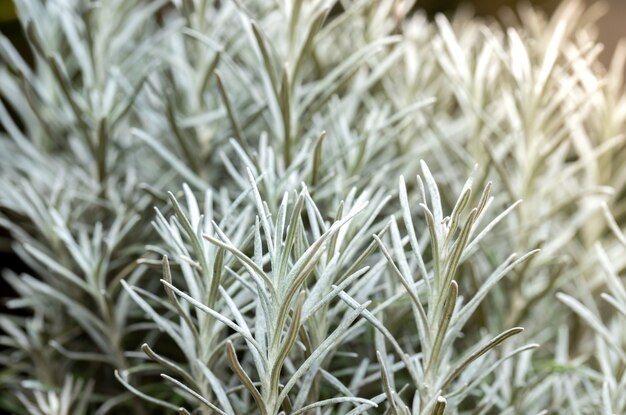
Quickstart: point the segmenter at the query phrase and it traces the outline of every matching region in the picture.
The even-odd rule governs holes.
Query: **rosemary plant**
[[[626,292],[624,283],[626,239],[624,132],[626,125],[623,45],[607,69],[595,61],[601,48],[594,36],[600,8],[566,0],[551,18],[526,6],[504,14],[500,21],[477,18],[465,11],[428,20],[411,1],[337,0],[260,1],[256,0],[108,0],[19,0],[15,4],[32,53],[32,63],[0,35],[0,225],[10,236],[1,243],[23,262],[28,271],[2,270],[7,289],[0,319],[0,409],[14,414],[146,414],[150,413],[295,415],[352,414],[438,415],[495,414],[619,414],[626,411]]]

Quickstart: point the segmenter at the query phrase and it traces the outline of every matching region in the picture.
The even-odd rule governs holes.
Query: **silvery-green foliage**
[[[21,392],[17,392],[17,398],[30,414],[37,415],[71,415],[69,414],[83,415],[87,413],[91,391],[93,387],[93,380],[87,384],[79,380],[77,381],[68,376],[59,390],[45,390],[49,387],[35,382],[24,382],[25,389],[33,390],[33,400],[29,399]]]
[[[589,294],[594,291],[592,287],[598,284],[593,282],[583,282],[583,286],[589,290],[586,294],[584,289],[578,299],[562,292],[557,294],[558,299],[565,304],[589,326],[593,332],[593,340],[587,347],[591,347],[585,359],[594,359],[594,370],[587,374],[591,382],[596,384],[596,391],[591,401],[580,400],[576,398],[575,404],[581,408],[588,406],[604,413],[610,414],[624,412],[626,408],[626,402],[624,395],[626,388],[626,379],[623,368],[626,364],[626,356],[624,345],[626,338],[624,319],[626,318],[626,289],[622,280],[619,276],[619,271],[623,269],[621,264],[622,260],[616,258],[615,263],[611,261],[610,254],[600,242],[596,246],[597,259],[601,268],[603,284],[603,290],[609,290],[600,294],[600,300],[594,300],[594,296]],[[607,225],[614,234],[616,239],[611,250],[622,257],[626,246],[626,238],[623,232],[606,206],[604,212]],[[603,317],[603,309],[608,309],[604,313],[607,317]]]
[[[187,214],[175,198],[170,198],[176,215],[169,221],[159,214],[156,224],[160,234],[168,241],[182,273],[179,284],[174,283],[167,255],[163,261],[165,277],[162,281],[170,303],[177,315],[175,321],[164,318],[141,296],[141,292],[125,284],[135,300],[174,341],[183,352],[189,371],[169,362],[146,344],[142,348],[150,358],[182,379],[165,378],[178,384],[209,411],[232,414],[257,411],[264,414],[277,413],[282,405],[287,405],[296,413],[314,407],[347,402],[377,406],[366,399],[341,395],[325,400],[311,400],[311,390],[318,381],[315,376],[340,349],[342,342],[358,335],[354,330],[347,330],[365,306],[353,310],[342,303],[331,303],[341,290],[366,273],[369,267],[360,266],[368,257],[356,258],[355,254],[363,255],[363,238],[357,235],[370,231],[372,212],[362,198],[352,195],[341,205],[335,221],[329,225],[324,221],[305,188],[291,195],[285,194],[275,218],[270,214],[261,198],[256,182],[249,170],[251,191],[243,194],[244,200],[237,200],[222,213],[218,207],[214,210],[210,194],[205,201],[205,217],[200,216],[197,201],[186,186]],[[225,395],[232,382],[222,375],[226,361],[245,388],[241,392],[252,395],[254,406],[237,394]],[[247,200],[257,207],[254,212],[237,209]],[[295,387],[298,392],[288,405],[284,401]],[[241,358],[236,352],[237,347],[246,351]],[[348,244],[344,239],[351,234],[356,234]],[[281,376],[283,365],[289,376]],[[176,409],[172,404],[160,402],[164,406]],[[188,252],[186,244],[192,246],[192,253]],[[310,225],[304,227],[303,216]],[[369,287],[375,279],[370,275]],[[358,227],[350,226],[353,220]],[[249,248],[252,255],[244,253]]]
[[[478,224],[493,200],[490,196],[491,183],[487,184],[481,195],[476,200],[476,207],[470,208],[472,193],[471,179],[467,181],[449,216],[444,216],[440,192],[428,167],[422,162],[423,179],[417,176],[418,192],[423,202],[419,204],[423,210],[428,229],[431,263],[426,267],[424,241],[418,242],[404,180],[400,179],[399,194],[403,222],[408,236],[402,238],[395,219],[391,220],[390,232],[392,243],[388,249],[379,237],[375,238],[392,269],[392,276],[397,278],[409,295],[412,313],[418,335],[420,350],[415,356],[402,350],[397,341],[377,322],[378,328],[388,339],[409,373],[416,391],[411,404],[407,406],[398,398],[385,362],[388,358],[379,351],[377,355],[381,366],[382,378],[388,402],[393,410],[399,413],[427,414],[444,410],[448,403],[459,404],[502,362],[519,353],[538,346],[530,345],[516,349],[496,362],[485,361],[482,356],[522,330],[518,327],[511,328],[490,339],[485,339],[460,356],[454,356],[452,346],[455,340],[461,336],[464,326],[493,286],[515,267],[538,252],[533,251],[517,259],[513,254],[494,270],[477,292],[467,296],[459,296],[459,285],[455,279],[460,277],[458,271],[459,265],[470,258],[483,238],[512,208],[506,210],[479,231]],[[410,256],[405,253],[404,246],[407,242],[410,248]],[[471,364],[478,360],[482,367]],[[413,275],[420,277],[417,281]]]
[[[565,1],[550,19],[526,6],[503,17],[508,27],[461,12],[429,21],[410,1],[381,0],[212,1],[204,0],[141,1],[21,0],[16,4],[35,62],[31,65],[0,35],[0,225],[10,233],[11,249],[30,269],[21,275],[6,270],[3,276],[15,293],[6,303],[10,313],[1,316],[0,406],[13,413],[123,413],[284,414],[377,413],[413,414],[622,413],[625,405],[624,346],[624,182],[624,47],[619,47],[609,69],[598,64],[594,25],[600,8],[584,8],[579,0]]]
[[[530,254],[516,260],[512,255],[494,270],[483,287],[462,307],[456,309],[458,286],[452,278],[456,273],[458,264],[474,252],[479,242],[511,209],[498,216],[481,231],[476,233],[475,223],[490,205],[490,184],[478,199],[477,208],[468,211],[472,185],[468,181],[450,217],[443,219],[439,191],[430,172],[423,163],[432,211],[424,204],[432,242],[433,272],[428,272],[416,237],[404,182],[400,184],[399,195],[403,216],[421,279],[418,291],[409,266],[395,220],[382,229],[393,237],[395,254],[399,256],[399,270],[378,235],[366,250],[367,239],[357,236],[371,233],[372,218],[380,209],[369,210],[353,194],[341,206],[334,223],[327,226],[305,188],[292,196],[285,195],[274,220],[261,198],[254,176],[248,170],[251,192],[244,193],[256,207],[256,218],[253,225],[244,211],[235,223],[230,215],[238,208],[230,205],[219,224],[212,219],[216,214],[210,194],[205,201],[205,217],[201,216],[197,202],[189,188],[185,187],[188,214],[184,213],[178,201],[171,195],[175,215],[169,222],[160,214],[156,225],[180,266],[184,291],[174,285],[168,258],[164,257],[164,287],[178,322],[168,321],[148,303],[148,294],[124,284],[140,306],[174,341],[183,352],[191,371],[161,356],[147,344],[142,347],[147,356],[178,376],[177,380],[164,373],[163,377],[178,385],[210,411],[253,412],[243,399],[226,398],[227,380],[216,375],[225,359],[218,360],[225,342],[228,364],[249,392],[259,413],[274,413],[286,405],[297,413],[313,407],[350,402],[360,405],[351,413],[359,413],[376,406],[376,402],[340,395],[350,389],[328,371],[332,356],[341,352],[341,345],[359,335],[363,325],[349,326],[360,314],[387,338],[403,363],[393,371],[407,369],[416,390],[413,413],[430,413],[444,392],[459,403],[475,388],[460,375],[471,372],[475,385],[489,375],[500,362],[537,345],[524,346],[513,351],[497,362],[484,362],[482,369],[472,368],[472,363],[510,337],[520,332],[522,328],[513,328],[470,349],[453,364],[449,361],[452,343],[491,287]],[[402,350],[398,342],[374,315],[393,306],[393,299],[400,300],[404,293],[396,294],[372,311],[358,301],[376,295],[375,287],[387,261],[392,261],[392,279],[398,278],[408,292],[416,323],[421,352],[414,356]],[[382,354],[377,353],[387,400],[395,404],[396,398]],[[340,394],[326,400],[317,400],[314,382],[329,381]],[[177,407],[146,395],[133,387],[122,372],[118,377],[134,393],[150,401],[172,409]],[[359,267],[379,244],[385,260],[372,267]],[[232,341],[240,336],[243,341],[243,359],[237,356]],[[298,331],[302,333],[303,357],[293,351]],[[282,364],[293,373],[279,390]],[[420,299],[426,290],[427,315]],[[357,259],[349,255],[359,248],[364,251]],[[251,256],[246,255],[239,246],[250,246]],[[295,399],[285,400],[297,385]],[[351,232],[356,234],[347,245],[343,242]],[[420,195],[425,198],[426,192],[420,178]],[[219,334],[226,328],[233,330],[235,335]],[[256,383],[250,378],[249,371],[258,374]],[[374,342],[385,351],[384,339]],[[333,321],[342,322],[333,330],[329,329]],[[303,208],[306,212],[307,226],[302,223]],[[292,312],[291,322],[287,324],[289,308]],[[344,300],[332,305],[335,296]],[[198,309],[191,313],[189,305]],[[194,254],[189,255],[187,243]]]
[[[486,169],[477,177],[489,177],[494,183],[499,199],[511,203],[518,199],[525,200],[507,220],[518,231],[505,233],[511,250],[542,248],[541,252],[494,291],[495,297],[511,308],[506,315],[490,314],[492,327],[499,330],[511,325],[523,325],[533,332],[529,334],[544,346],[537,353],[542,354],[552,343],[552,354],[567,341],[567,336],[554,337],[558,330],[547,331],[544,326],[527,323],[544,319],[546,314],[558,319],[566,314],[549,293],[559,286],[573,294],[570,282],[595,278],[598,273],[593,244],[608,233],[598,202],[604,200],[621,216],[622,174],[614,163],[619,160],[623,141],[623,53],[619,49],[608,73],[593,61],[599,52],[592,26],[599,13],[597,7],[587,10],[578,2],[564,2],[550,20],[530,9],[520,10],[519,16],[508,16],[515,24],[504,32],[499,25],[481,26],[461,14],[449,22],[443,18],[435,19],[440,32],[431,34],[417,22],[406,21],[414,39],[412,56],[418,56],[420,50],[432,48],[453,87],[445,89],[433,107],[433,113],[447,115],[433,117],[435,140],[442,149],[454,148],[444,163],[448,166],[453,162],[465,164],[467,160],[479,160],[479,169]],[[521,367],[527,376],[518,375],[520,388],[513,388],[509,382],[497,382],[489,394],[507,404],[513,412],[536,413],[543,409],[570,411],[567,400],[551,399],[547,393],[527,394],[530,387],[562,390],[559,379],[570,375],[533,376]],[[413,59],[407,61],[403,76],[411,85],[422,81]],[[567,379],[570,397],[588,388],[574,380]],[[517,364],[512,360],[496,371],[507,370],[510,377]],[[403,95],[405,82],[398,82],[397,95]],[[568,359],[569,354],[561,354],[559,365]],[[429,66],[425,65],[424,75],[429,74]]]
[[[507,236],[512,250],[542,248],[542,252],[516,279],[513,297],[520,297],[520,302],[514,302],[509,321],[520,323],[530,310],[524,309],[526,302],[534,302],[535,295],[559,283],[551,269],[555,259],[578,248],[569,243],[594,216],[599,214],[596,198],[608,198],[606,184],[596,179],[595,167],[600,156],[609,153],[624,141],[619,135],[599,137],[587,124],[595,118],[591,104],[597,100],[599,82],[593,62],[598,50],[586,31],[575,32],[590,19],[578,2],[565,2],[552,19],[543,23],[543,16],[529,10],[520,14],[524,25],[503,30],[498,26],[479,26],[462,16],[450,22],[441,17],[435,21],[440,31],[431,38],[432,48],[453,87],[447,90],[454,96],[443,103],[446,116],[433,118],[439,146],[464,144],[457,153],[449,152],[452,162],[478,161],[485,171],[478,177],[491,177],[500,191],[498,197],[512,203],[519,199],[525,200],[510,218],[511,224],[520,230]],[[541,278],[525,278],[539,274]]]

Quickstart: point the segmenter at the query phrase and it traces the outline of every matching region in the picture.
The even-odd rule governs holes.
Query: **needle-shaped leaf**
[[[446,377],[442,383],[441,388],[443,390],[463,372],[470,364],[483,355],[498,346],[509,338],[522,332],[524,328],[516,327],[505,331],[494,338],[465,357],[451,370],[450,374]]]
[[[227,360],[230,367],[245,387],[248,390],[255,401],[261,415],[267,415],[267,410],[263,398],[253,383],[240,364],[233,345],[231,341],[226,342],[226,348]]]

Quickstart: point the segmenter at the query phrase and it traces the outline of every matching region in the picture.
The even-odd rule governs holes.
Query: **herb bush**
[[[414,414],[626,414],[626,289],[622,280],[626,263],[626,175],[623,132],[626,126],[623,80],[626,47],[619,47],[609,69],[595,61],[601,48],[594,36],[599,7],[584,8],[580,1],[565,1],[551,19],[528,7],[507,13],[500,22],[476,18],[464,12],[430,21],[408,1],[338,0],[251,1],[19,0],[17,9],[35,61],[29,66],[6,38],[0,36],[0,225],[10,233],[10,248],[30,269],[19,276],[7,268],[2,275],[11,288],[0,323],[0,408],[14,414]]]

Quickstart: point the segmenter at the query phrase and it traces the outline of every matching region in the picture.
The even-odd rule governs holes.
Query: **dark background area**
[[[505,7],[514,7],[521,2],[518,0],[468,0],[464,1],[454,0],[417,0],[418,7],[428,11],[428,13],[433,13],[442,12],[446,13],[454,10],[462,4],[471,5],[478,15],[496,15],[498,11]],[[525,3],[529,3],[542,8],[548,11],[552,10],[559,4],[560,0],[526,0]]]

